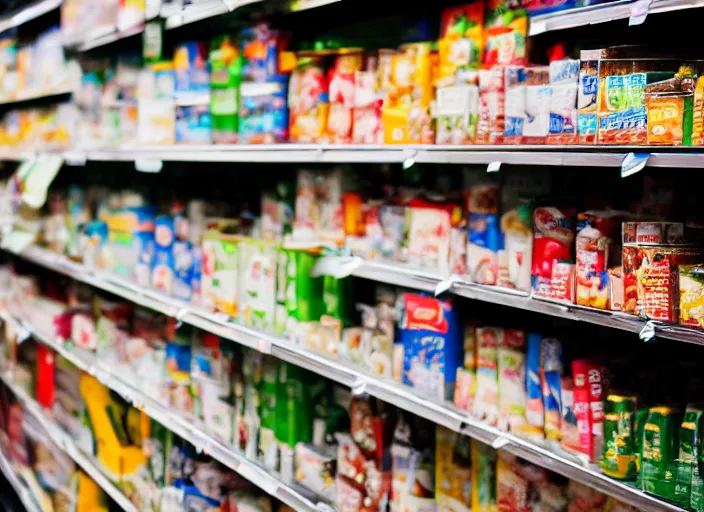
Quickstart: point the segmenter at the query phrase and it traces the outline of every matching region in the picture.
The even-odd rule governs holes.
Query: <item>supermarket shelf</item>
[[[198,425],[166,407],[126,383],[112,372],[109,366],[98,361],[92,353],[76,348],[68,348],[48,335],[32,328],[20,319],[9,317],[22,330],[31,333],[33,337],[65,358],[81,370],[95,377],[104,385],[117,393],[134,406],[165,426],[200,450],[218,460],[269,494],[298,511],[325,512],[327,506],[323,503],[315,504],[310,496],[304,495],[304,491],[300,491],[284,484],[266,470],[202,431]],[[4,311],[0,316],[8,317]]]
[[[54,442],[104,490],[107,495],[126,512],[138,512],[138,510],[119,488],[112,483],[99,468],[98,463],[95,459],[84,454],[76,445],[72,438],[48,417],[38,402],[29,396],[20,388],[16,386],[8,375],[2,374],[0,377],[24,405],[26,409],[40,424]]]
[[[68,87],[56,90],[32,91],[28,93],[21,94],[11,98],[0,98],[0,108],[18,103],[40,100],[73,94],[74,90],[75,89]]]
[[[116,30],[79,42],[77,46],[77,50],[83,52],[107,45],[115,42],[124,39],[140,34],[144,31],[144,26],[140,24],[124,30]]]
[[[122,297],[127,300],[175,318],[183,322],[314,372],[349,387],[356,393],[366,393],[450,429],[480,440],[497,448],[503,448],[532,462],[606,493],[634,506],[643,511],[682,510],[624,484],[612,480],[601,474],[595,466],[586,466],[576,458],[566,453],[533,444],[486,425],[448,403],[439,403],[424,397],[408,386],[389,381],[340,361],[329,358],[294,345],[287,339],[247,328],[227,321],[227,315],[207,312],[197,307],[160,294],[151,290],[142,289],[122,280],[89,270],[81,265],[37,247],[30,247],[19,255],[33,262]],[[79,360],[78,366],[87,371],[98,365],[87,355],[79,356],[75,350],[69,352],[49,339],[39,339],[67,357]],[[104,380],[115,381],[106,370],[92,370],[102,374]],[[226,454],[216,448],[211,453]]]
[[[265,0],[201,0],[200,2],[189,6],[177,13],[172,14],[166,17],[165,25],[165,29],[173,29],[205,19],[222,15],[244,6],[261,2]]]
[[[444,278],[433,272],[418,270],[404,265],[368,261],[358,258],[327,256],[317,264],[321,274],[330,274],[340,278],[349,275],[385,283],[434,293],[440,290],[446,290],[462,297],[535,312],[567,319],[638,333],[647,325],[654,328],[656,336],[704,346],[704,330],[673,324],[645,320],[626,313],[606,311],[570,304],[560,303],[532,298],[526,293],[515,290],[477,284],[465,281]]]
[[[41,0],[31,4],[12,14],[0,19],[0,33],[19,26],[61,7],[62,0]]]
[[[404,163],[408,165],[415,163],[448,164],[488,164],[492,163],[522,165],[607,167],[620,168],[625,157],[630,153],[647,153],[650,148],[643,146],[506,146],[380,145],[376,146],[281,144],[271,145],[222,145],[126,146],[119,148],[98,148],[87,150],[78,148],[67,150],[63,154],[82,154],[87,161],[117,161],[132,162],[142,159],[162,161],[191,162],[289,163]],[[668,151],[658,148],[656,152],[649,153],[647,166],[661,168],[704,168],[704,152],[693,148]],[[21,160],[32,154],[31,150],[18,150],[8,149],[0,152],[0,160]]]
[[[529,35],[537,35],[544,32],[559,30],[629,18],[634,5],[641,3],[628,0],[606,4],[596,5],[531,17],[529,28]],[[686,9],[697,8],[704,6],[704,0],[653,0],[648,9],[648,14],[654,14]]]
[[[0,470],[15,491],[26,512],[42,512],[29,489],[22,481],[15,471],[11,463],[6,457],[4,453],[0,450]]]

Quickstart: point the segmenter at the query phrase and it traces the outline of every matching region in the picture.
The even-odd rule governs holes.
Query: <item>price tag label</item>
[[[487,169],[487,173],[491,173],[498,172],[500,169],[501,165],[501,161],[494,161],[489,163]]]
[[[533,36],[534,35],[538,35],[544,33],[547,29],[547,25],[546,21],[542,21],[538,20],[539,21],[531,21],[529,29],[529,35]]]
[[[507,438],[503,437],[498,437],[493,441],[491,446],[496,450],[498,450],[504,447],[510,443],[510,442]]]
[[[87,161],[87,156],[85,152],[77,151],[68,151],[64,153],[64,159],[67,165],[74,166],[85,166]]]
[[[163,161],[158,159],[144,158],[139,158],[135,160],[135,169],[138,171],[148,173],[158,173],[162,171],[163,165]]]
[[[653,320],[646,322],[646,323],[641,330],[639,334],[639,338],[646,343],[651,341],[655,337],[656,333],[656,324]]]
[[[63,165],[64,161],[62,156],[42,154],[38,157],[29,171],[21,178],[23,182],[23,188],[22,199],[24,203],[33,208],[37,209],[42,207],[46,201],[49,187]]]
[[[366,393],[367,383],[366,379],[361,377],[357,377],[353,383],[351,387],[352,394],[356,396],[362,395]]]
[[[640,25],[644,22],[647,17],[652,0],[639,0],[633,4],[630,10],[629,26],[635,26]]]
[[[629,153],[623,159],[621,167],[621,177],[625,178],[640,172],[647,164],[650,154],[648,153]]]
[[[271,352],[271,340],[265,339],[259,339],[257,342],[257,351],[264,354],[270,354]]]
[[[453,287],[455,283],[461,281],[459,276],[453,274],[446,280],[442,281],[436,286],[435,293],[436,297],[448,291]]]

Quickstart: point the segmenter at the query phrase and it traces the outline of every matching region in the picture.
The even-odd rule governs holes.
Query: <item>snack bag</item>
[[[499,407],[498,364],[498,348],[503,342],[503,328],[484,327],[476,329],[477,358],[476,395],[473,404],[472,411],[473,415],[491,425],[495,425],[498,419]]]
[[[476,140],[476,144],[503,144],[505,120],[505,78],[504,71],[500,68],[479,70],[479,107]]]
[[[441,400],[450,399],[453,391],[458,367],[462,364],[462,346],[459,327],[451,302],[407,293],[403,295],[404,312],[400,334],[400,340],[404,348],[404,383],[411,385],[425,395]]]
[[[471,439],[438,425],[436,429],[435,480],[435,493],[438,512],[470,512],[472,504],[472,480]]]
[[[362,51],[350,49],[352,50],[340,50],[340,54],[336,58],[333,66],[329,73],[329,93],[330,109],[327,120],[326,141],[336,144],[350,143],[352,139],[353,121],[353,111],[355,103],[355,74],[362,70],[363,56]]]
[[[694,87],[692,136],[692,145],[697,146],[704,145],[704,76],[698,76]]]
[[[355,81],[354,118],[352,130],[352,141],[356,144],[384,144],[384,134],[382,126],[382,110],[390,79],[390,76],[384,74],[385,70],[391,70],[391,63],[394,52],[381,50],[378,55],[371,55],[367,57],[364,68],[355,73]]]
[[[674,78],[645,85],[645,100],[647,112],[647,118],[648,136],[647,141],[648,145],[687,146],[692,146],[693,107],[694,97],[694,70],[688,66],[681,66]]]
[[[525,65],[526,61],[526,39],[528,18],[524,9],[513,9],[503,0],[491,0],[487,5],[485,32],[486,49],[484,59],[485,68],[514,64]]]
[[[532,227],[532,206],[524,204],[503,214],[501,218],[501,229],[503,236],[503,249],[499,251],[498,286],[529,292],[531,287],[531,262],[533,238]]]
[[[470,189],[468,203],[468,212],[469,242],[467,252],[467,267],[471,280],[477,283],[491,285],[496,284],[498,276],[499,252],[503,244],[499,221],[500,186],[493,184],[475,185]]]
[[[678,265],[679,281],[680,308],[679,317],[679,323],[685,325],[690,325],[698,327],[704,327],[704,268],[699,265]]]
[[[328,80],[326,75],[322,56],[314,55],[299,55],[299,65],[291,74],[289,83],[288,100],[290,114],[289,123],[290,141],[304,143],[321,143],[325,133],[330,105],[328,95]]]
[[[438,48],[439,59],[436,83],[437,88],[455,85],[459,70],[465,70],[469,68],[477,68],[482,60],[484,40],[483,38],[484,6],[483,2],[475,2],[467,4],[443,9],[441,16],[441,27]]]
[[[503,430],[517,432],[526,427],[526,401],[525,378],[526,373],[525,346],[525,332],[511,329],[505,329],[502,342],[497,351],[498,388],[499,392],[499,414],[498,427]]]
[[[493,448],[478,441],[472,440],[471,451],[472,465],[472,512],[497,512],[496,468],[497,460],[497,452]]]
[[[534,231],[532,269],[532,292],[534,296],[559,301],[574,302],[574,232],[572,228],[572,221],[569,214],[554,207],[535,208],[533,216]]]

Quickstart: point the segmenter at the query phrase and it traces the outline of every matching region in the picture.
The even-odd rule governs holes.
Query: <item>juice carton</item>
[[[470,512],[472,503],[472,480],[471,441],[469,437],[460,435],[439,425],[436,428],[435,479],[435,496],[439,512]]]
[[[319,53],[299,54],[299,60],[298,67],[292,72],[289,83],[288,102],[290,113],[289,125],[290,142],[313,143],[322,142],[326,130],[330,106],[329,99],[329,85],[325,67],[325,56]]]
[[[559,301],[574,302],[574,248],[573,243],[575,234],[572,228],[572,220],[568,212],[562,211],[554,207],[535,208],[533,216],[534,231],[532,267],[532,292],[534,296]]]
[[[329,96],[330,108],[327,120],[326,139],[331,143],[338,144],[351,143],[354,120],[355,92],[355,74],[362,70],[363,60],[363,52],[358,49],[341,49],[335,58],[334,63],[329,72]]]
[[[498,419],[499,409],[498,364],[498,348],[503,342],[504,333],[502,328],[485,327],[476,329],[477,362],[476,389],[476,395],[473,402],[472,414],[491,425],[495,425]]]
[[[484,5],[481,1],[443,9],[441,16],[440,38],[438,42],[439,63],[437,72],[436,87],[440,88],[457,85],[458,71],[478,68],[483,58],[483,39]]]
[[[558,339],[542,339],[541,354],[542,367],[540,370],[540,379],[542,391],[542,398],[545,412],[544,427],[545,437],[549,440],[559,441],[562,437],[562,374],[563,370],[562,359],[562,347]]]
[[[427,43],[416,43],[403,46],[400,53],[394,54],[391,81],[384,103],[382,114],[382,123],[384,131],[384,143],[391,144],[433,143],[433,137],[429,107],[432,98],[431,45]]]
[[[603,401],[602,368],[594,362],[589,360],[576,360],[571,363],[574,382],[573,394],[574,400],[574,408],[577,424],[579,443],[579,453],[583,454],[590,462],[595,462],[602,452],[603,440]]]
[[[484,33],[484,38],[486,46],[484,58],[484,64],[486,68],[513,64],[526,65],[526,39],[528,18],[524,9],[513,9],[503,0],[491,0],[487,5]]]
[[[694,96],[694,84],[695,74],[693,69],[688,66],[682,66],[673,78],[645,85],[645,100],[647,112],[648,135],[647,140],[648,145],[687,146],[692,146],[692,119]]]
[[[526,427],[526,390],[525,385],[526,373],[525,332],[511,329],[505,329],[502,341],[497,350],[497,363],[499,398],[499,406],[498,429],[517,433]]]
[[[252,240],[246,240],[239,244],[240,293],[239,306],[240,320],[244,325],[263,331],[271,331],[274,327],[274,320],[276,300],[276,266],[277,252],[274,246]]]
[[[617,244],[618,236],[617,232],[622,215],[617,212],[586,212],[578,214],[577,223],[576,248],[576,303],[582,305],[589,306],[599,309],[610,309],[610,277],[613,273],[608,271],[618,265],[618,257],[621,252]]]
[[[457,76],[454,84],[437,88],[435,102],[436,128],[436,144],[471,144],[475,142],[479,112],[479,88],[478,84],[479,76],[478,72],[473,70],[457,71]]]
[[[552,88],[550,85],[550,68],[547,66],[533,66],[525,68],[525,122],[523,126],[523,143],[530,144],[544,144],[550,131],[550,110],[552,94]]]
[[[500,197],[500,186],[496,184],[487,184],[471,186],[468,199],[468,220],[469,242],[467,248],[467,269],[471,280],[477,283],[489,285],[497,284],[499,269],[499,253],[502,248],[503,242],[499,219]]]
[[[528,292],[531,287],[531,262],[533,238],[532,227],[532,221],[533,207],[528,204],[521,204],[516,208],[505,213],[501,217],[501,230],[503,238],[503,247],[498,253],[498,279],[496,285]]]
[[[152,287],[168,295],[172,294],[174,282],[174,259],[173,248],[175,237],[174,218],[169,216],[158,216],[155,221],[155,245],[154,258],[152,272]]]
[[[241,237],[236,235],[226,235],[216,230],[209,230],[204,235],[202,247],[203,252],[202,299],[204,307],[210,310],[221,311],[237,319],[239,312],[239,264],[238,247]]]
[[[476,144],[501,144],[503,140],[505,123],[505,77],[503,69],[499,68],[479,70],[479,109],[476,140]]]
[[[209,57],[209,63],[211,70],[211,90],[210,111],[212,119],[212,141],[216,144],[231,144],[237,142],[239,126],[239,92],[242,75],[243,60],[239,50],[233,43],[232,38],[228,36],[221,36],[212,41]]]
[[[602,50],[581,50],[580,55],[580,65],[577,102],[578,107],[577,120],[577,128],[578,140],[580,144],[589,144],[596,143],[598,127],[598,122],[597,113],[599,102],[599,81]]]
[[[504,79],[505,93],[504,100],[505,118],[503,143],[510,144],[521,144],[523,141],[523,134],[526,121],[526,90],[527,68],[520,66],[506,66],[504,69]]]
[[[400,341],[404,347],[404,382],[412,386],[425,395],[441,400],[450,399],[453,391],[457,369],[461,364],[462,343],[455,313],[450,302],[408,293],[403,295],[404,313],[400,335]]]
[[[571,59],[563,59],[551,62],[549,68],[549,77],[551,93],[550,100],[550,111],[549,132],[546,142],[554,145],[575,144],[577,140],[577,102],[579,86],[580,60]]]
[[[395,50],[383,50],[367,55],[363,69],[355,73],[355,93],[354,118],[352,132],[352,141],[356,144],[384,144],[384,133],[382,125],[382,114],[384,101],[390,84],[393,57]]]

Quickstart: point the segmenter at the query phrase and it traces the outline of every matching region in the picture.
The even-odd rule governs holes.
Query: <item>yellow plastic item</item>
[[[81,471],[79,471],[78,490],[76,512],[108,512],[107,499],[103,491],[91,478]]]
[[[118,481],[125,475],[131,475],[147,463],[146,458],[141,447],[131,444],[127,433],[123,429],[121,419],[125,413],[124,407],[113,399],[110,394],[110,390],[93,377],[83,373],[80,382],[80,391],[86,404],[96,443],[97,457],[103,468],[113,480]]]

